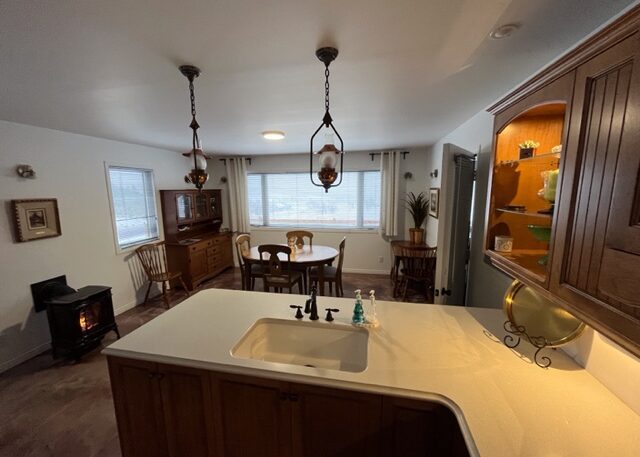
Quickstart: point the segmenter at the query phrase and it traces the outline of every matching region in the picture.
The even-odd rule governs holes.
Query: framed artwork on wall
[[[12,200],[11,205],[17,242],[24,242],[39,239],[60,236],[61,232],[57,202],[57,199],[30,199],[26,200]]]
[[[429,215],[437,219],[439,210],[439,188],[430,188],[429,193]]]

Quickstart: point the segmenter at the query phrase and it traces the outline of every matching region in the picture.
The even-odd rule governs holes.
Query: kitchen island
[[[289,306],[304,304],[305,296],[211,289],[200,292],[103,350],[109,359],[121,441],[130,441],[125,430],[142,430],[137,438],[156,431],[155,426],[167,431],[167,437],[155,439],[166,455],[189,455],[176,447],[175,435],[196,428],[195,420],[205,430],[232,426],[204,414],[171,420],[171,409],[175,404],[188,405],[196,412],[215,406],[214,398],[222,393],[221,384],[231,379],[261,379],[259,393],[272,392],[285,404],[297,399],[304,386],[341,391],[364,409],[375,396],[425,402],[430,405],[444,405],[456,420],[467,449],[454,451],[452,455],[497,456],[639,456],[640,452],[640,417],[587,372],[560,351],[551,351],[553,363],[549,369],[541,369],[531,362],[529,353],[516,353],[502,344],[504,318],[500,310],[378,301],[379,329],[369,330],[365,370],[346,371],[232,356],[232,350],[257,321],[267,318],[296,322]],[[331,327],[347,326],[350,321],[354,300],[346,298],[317,297],[321,318],[316,325]],[[272,397],[258,395],[255,390],[239,392],[248,404],[267,405]],[[150,406],[164,412],[164,417],[129,417],[128,412],[143,411]],[[268,427],[284,413],[278,410],[274,416],[261,417],[257,427]],[[163,366],[176,367],[172,383],[163,382]],[[324,322],[324,308],[340,308],[333,322]],[[208,440],[212,456],[219,447],[213,434]],[[300,455],[295,444],[279,455]],[[243,429],[248,440],[253,434],[250,426]],[[214,373],[210,382],[200,374],[204,372]]]

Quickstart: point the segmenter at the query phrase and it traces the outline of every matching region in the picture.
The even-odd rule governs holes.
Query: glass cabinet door
[[[176,215],[178,224],[188,222],[193,220],[193,204],[192,195],[186,193],[182,194],[176,194]]]
[[[215,219],[219,219],[220,217],[219,201],[217,195],[215,194],[211,194],[213,195],[209,195],[209,213],[211,217]]]
[[[208,217],[207,204],[207,195],[204,193],[199,193],[195,195],[195,216],[196,220],[204,219]]]

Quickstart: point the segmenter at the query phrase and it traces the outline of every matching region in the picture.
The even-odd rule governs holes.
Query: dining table
[[[320,267],[324,265],[331,265],[339,253],[335,248],[329,246],[317,245],[305,245],[292,248],[290,259],[291,264],[300,267],[305,267],[309,268],[315,266]],[[253,246],[249,251],[243,254],[245,273],[246,290],[250,290],[251,280],[251,265],[261,262],[260,254],[257,246]],[[318,294],[323,296],[325,291],[324,282],[324,268],[318,268]],[[286,254],[281,253],[277,255],[281,261],[285,262],[289,261]],[[269,253],[264,253],[264,262],[268,261],[269,257]],[[282,244],[284,247],[288,244]]]

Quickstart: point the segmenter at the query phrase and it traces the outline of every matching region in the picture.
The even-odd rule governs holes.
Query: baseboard
[[[42,353],[51,348],[50,341],[39,345],[29,350],[22,354],[7,361],[0,363],[0,373],[4,372]]]
[[[343,268],[343,272],[348,273],[366,274],[379,275],[389,275],[389,270],[371,270],[367,269],[347,268]]]
[[[137,302],[135,299],[134,301],[121,305],[117,307],[114,307],[114,315],[117,315],[116,316],[134,308],[137,306]]]

